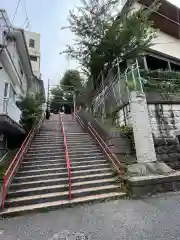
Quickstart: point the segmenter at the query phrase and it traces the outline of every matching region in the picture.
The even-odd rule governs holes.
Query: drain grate
[[[59,234],[55,234],[51,239],[48,240],[88,240],[88,236],[85,234],[81,232],[75,232],[65,231],[67,232],[63,232]]]

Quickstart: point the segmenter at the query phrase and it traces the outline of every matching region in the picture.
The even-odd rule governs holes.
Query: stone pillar
[[[135,91],[131,91],[130,94],[130,107],[132,120],[132,124],[134,135],[135,144],[137,161],[139,163],[146,163],[155,162],[156,160],[156,156],[153,139],[151,125],[148,113],[148,110],[146,101],[146,97],[143,93],[139,93]]]

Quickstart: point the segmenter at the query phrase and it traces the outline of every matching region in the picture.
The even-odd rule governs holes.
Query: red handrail
[[[115,168],[119,171],[121,181],[122,179],[123,181],[123,170],[121,165],[120,168],[117,164],[117,161],[119,165],[120,163],[117,157],[110,149],[103,139],[101,138],[97,132],[92,126],[89,122],[88,124],[88,128],[91,133],[97,141],[105,153],[111,161]],[[76,114],[76,117],[82,127],[84,128],[84,124],[80,117]],[[114,161],[111,156],[113,156],[116,161],[116,164]]]
[[[29,145],[31,142],[34,136],[39,129],[42,123],[44,116],[42,116],[40,120],[36,125],[29,133],[23,142],[20,148],[16,154],[8,168],[5,173],[3,178],[2,191],[1,208],[3,211],[4,207],[5,199],[7,192],[13,178],[13,176],[17,170],[20,164],[22,159],[23,159],[25,153],[27,152]]]
[[[68,172],[68,182],[69,194],[68,196],[70,201],[72,199],[71,188],[71,170],[69,156],[67,144],[67,141],[65,131],[64,126],[61,115],[60,113],[60,118],[62,129],[63,138],[64,142],[65,153],[66,165]]]

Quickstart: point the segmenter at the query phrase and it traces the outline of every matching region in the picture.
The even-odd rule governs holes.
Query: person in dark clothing
[[[50,117],[50,112],[47,108],[46,113],[46,119],[49,119]]]

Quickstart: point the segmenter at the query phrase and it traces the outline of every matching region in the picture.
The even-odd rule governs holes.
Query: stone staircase
[[[121,191],[110,167],[99,149],[93,140],[88,134],[83,132],[78,123],[72,119],[72,116],[66,115],[62,116],[67,136],[67,141],[70,161],[71,165],[72,189],[72,200],[68,200],[68,176],[66,166],[63,142],[63,137],[61,133],[61,129],[59,115],[53,115],[49,120],[45,120],[39,132],[35,137],[28,152],[25,157],[18,172],[16,174],[10,187],[5,203],[5,208],[1,214],[4,216],[11,215],[17,215],[25,212],[41,210],[42,211],[52,208],[64,207],[70,205],[98,200],[119,198],[125,196],[125,193]]]

